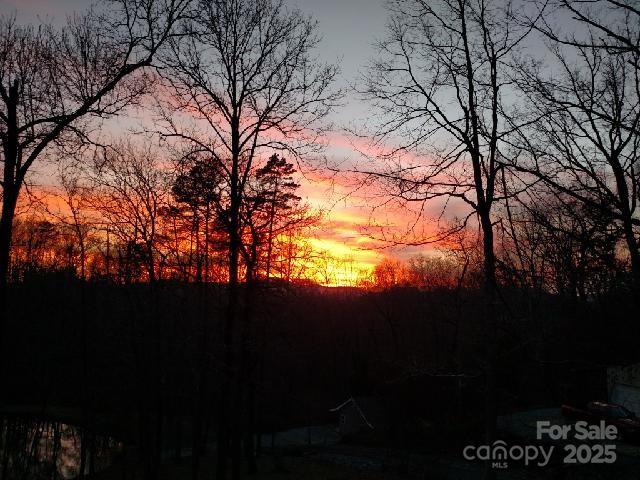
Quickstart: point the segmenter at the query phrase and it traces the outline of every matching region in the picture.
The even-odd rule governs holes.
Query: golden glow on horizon
[[[327,238],[309,238],[305,240],[312,246],[313,254],[309,270],[311,279],[325,286],[356,286],[371,275],[374,267],[382,258],[381,254],[374,251],[361,249],[335,239]]]

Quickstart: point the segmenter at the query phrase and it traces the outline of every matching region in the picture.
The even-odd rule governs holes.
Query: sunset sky
[[[303,174],[301,197],[312,206],[325,212],[322,224],[313,233],[310,241],[314,249],[320,252],[328,251],[334,256],[352,261],[361,269],[370,269],[384,257],[406,258],[413,254],[432,250],[434,246],[388,247],[389,243],[375,239],[383,236],[388,239],[402,239],[410,228],[413,232],[412,241],[417,237],[433,235],[438,227],[436,220],[441,214],[443,203],[430,203],[422,213],[421,220],[416,224],[416,213],[373,192],[380,190],[371,186],[361,186],[353,176],[345,173],[328,174],[310,171]],[[385,34],[386,13],[383,0],[288,0],[287,4],[313,16],[319,23],[319,30],[323,38],[317,53],[321,60],[339,64],[341,68],[337,86],[346,90],[344,104],[333,113],[331,120],[336,127],[327,139],[326,158],[315,160],[320,165],[326,163],[339,168],[350,168],[356,163],[361,166],[366,162],[358,152],[367,149],[366,140],[356,139],[347,131],[365,124],[370,107],[361,101],[351,88],[358,83],[369,60],[374,54],[373,42]],[[82,0],[0,0],[0,10],[5,13],[17,11],[21,21],[34,21],[37,16],[60,21],[68,14],[86,7],[88,3]],[[451,204],[447,215],[464,215],[465,211]],[[384,225],[384,231],[371,225]],[[415,205],[417,212],[423,205]]]

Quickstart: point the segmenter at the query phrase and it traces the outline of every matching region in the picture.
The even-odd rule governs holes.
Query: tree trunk
[[[253,412],[254,402],[253,391],[254,387],[253,376],[254,365],[253,344],[254,336],[252,332],[253,310],[253,301],[255,294],[255,280],[257,256],[256,243],[254,242],[251,260],[247,260],[247,270],[245,286],[241,336],[240,343],[239,373],[237,378],[236,395],[235,401],[238,409],[238,413],[233,453],[233,480],[239,480],[240,476],[242,453],[242,447],[244,443],[244,451],[249,473],[255,473],[257,469],[253,441],[253,433],[255,429]]]
[[[636,239],[631,220],[631,216],[625,220],[623,227],[624,229],[625,239],[629,249],[633,285],[632,287],[635,294],[636,303],[640,303],[640,253],[638,243]]]
[[[495,267],[495,258],[493,242],[493,233],[490,219],[487,214],[482,220],[483,236],[483,252],[484,256],[483,267],[483,300],[485,305],[484,310],[484,322],[486,326],[487,343],[488,351],[488,370],[492,370],[491,366],[495,367],[495,357],[496,335],[497,331],[495,306],[497,285]],[[490,423],[487,423],[487,439],[492,441],[495,430],[495,400],[493,397],[496,393],[489,388],[490,399],[494,401],[488,404],[487,413],[493,413],[493,415],[489,415],[487,419]],[[494,372],[490,373],[493,381]],[[495,384],[490,384],[495,390]]]
[[[271,202],[269,214],[269,226],[268,231],[266,269],[266,281],[269,282],[270,277],[272,256],[273,248],[273,231],[275,215],[276,205],[276,198],[278,186],[277,180],[276,184]]]
[[[234,413],[236,409],[232,408],[231,399],[232,388],[235,384],[235,372],[234,331],[236,327],[236,320],[239,296],[238,289],[238,279],[240,244],[241,240],[239,231],[240,223],[239,219],[241,195],[239,191],[239,117],[234,117],[231,122],[233,155],[231,172],[229,226],[229,230],[228,301],[227,312],[223,334],[225,363],[223,373],[219,411],[219,415],[216,476],[217,480],[224,480],[226,476],[230,442],[233,436],[233,432],[237,427]]]
[[[2,215],[0,219],[0,379],[3,373],[4,359],[4,355],[6,320],[8,316],[8,296],[7,292],[9,280],[10,266],[10,255],[12,238],[13,224],[19,189],[5,186],[3,192]]]
[[[4,373],[6,319],[8,315],[8,293],[7,293],[10,269],[10,258],[13,224],[18,197],[22,181],[22,177],[18,167],[19,150],[17,114],[19,82],[15,80],[10,88],[8,97],[5,101],[7,107],[6,118],[7,131],[3,132],[4,166],[3,172],[2,211],[0,219],[0,382],[2,382]]]
[[[615,179],[620,208],[623,219],[623,230],[626,243],[629,251],[633,286],[633,290],[636,294],[640,293],[640,252],[633,226],[633,214],[630,204],[630,194],[623,168],[617,155],[614,155],[609,161],[612,167]],[[635,295],[636,301],[639,302],[638,295]]]
[[[482,293],[484,306],[483,311],[483,324],[485,335],[486,358],[485,377],[485,440],[487,445],[491,445],[496,438],[497,401],[497,323],[495,307],[497,296],[497,287],[493,233],[489,210],[487,207],[479,212],[483,236],[483,280]],[[488,462],[485,471],[484,478],[487,480],[495,478],[495,472]]]

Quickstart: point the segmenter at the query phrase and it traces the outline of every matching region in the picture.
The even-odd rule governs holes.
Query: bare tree
[[[520,27],[514,12],[526,5],[513,2],[497,2],[486,0],[444,0],[435,2],[422,0],[396,0],[391,3],[387,38],[378,43],[379,55],[364,80],[363,94],[382,112],[383,122],[376,129],[376,141],[397,144],[379,168],[361,169],[367,174],[383,180],[392,194],[407,202],[423,202],[439,198],[452,198],[466,203],[476,217],[482,231],[484,308],[482,317],[486,327],[486,431],[489,442],[494,438],[496,407],[496,356],[495,337],[497,330],[495,305],[497,298],[496,260],[493,225],[493,206],[504,197],[499,180],[502,174],[501,145],[513,126],[504,118],[508,113],[502,98],[511,91],[509,63],[515,51],[531,31],[531,27]]]
[[[191,155],[197,155],[218,166],[225,176],[225,202],[227,206],[223,224],[229,240],[229,304],[224,332],[226,384],[229,388],[233,383],[230,374],[235,366],[236,322],[238,309],[239,257],[242,245],[243,231],[241,208],[255,160],[267,148],[285,150],[299,159],[320,133],[318,121],[324,118],[338,97],[329,87],[337,71],[336,67],[318,63],[311,53],[319,41],[316,31],[316,23],[296,10],[288,10],[280,0],[197,1],[189,42],[173,45],[173,55],[166,56],[167,72],[165,80],[173,99],[161,115],[164,127],[161,132],[164,138],[182,143]],[[230,434],[240,435],[233,427],[238,418],[238,412],[232,413],[231,406],[240,404],[224,392],[221,399],[218,474],[222,478],[226,470]],[[236,438],[234,445],[234,479],[239,475],[239,442]],[[223,386],[223,392],[231,391]]]
[[[287,284],[305,279],[309,280],[309,272],[312,261],[313,250],[308,241],[308,235],[309,229],[303,226],[299,228],[290,228],[283,234],[274,239],[274,254],[272,260],[272,270],[277,273],[279,278],[283,279]],[[308,219],[307,213],[304,219]]]
[[[155,56],[167,41],[176,35],[176,28],[191,0],[114,0],[102,10],[90,10],[86,13],[71,16],[64,27],[58,29],[49,24],[23,26],[18,24],[15,17],[0,16],[0,137],[3,168],[2,185],[2,213],[0,219],[0,308],[4,317],[13,222],[18,198],[24,181],[32,166],[51,153],[52,148],[73,140],[86,138],[89,117],[112,117],[137,99],[146,89],[146,79],[137,73],[152,65]],[[0,325],[0,342],[2,342],[3,321]]]
[[[158,239],[160,235],[160,214],[168,195],[168,184],[166,174],[160,166],[160,156],[150,145],[138,146],[131,143],[126,143],[103,151],[103,155],[97,156],[92,170],[93,193],[92,204],[119,239],[125,249],[140,247],[140,252],[146,271],[147,278],[151,283],[158,278],[157,265]],[[125,280],[139,279],[131,275],[125,275]],[[124,260],[131,261],[131,257]]]
[[[586,23],[589,28],[581,37],[561,38],[559,33],[547,26],[544,31],[552,39],[546,66],[537,61],[520,62],[518,83],[523,93],[531,99],[528,107],[532,120],[530,128],[520,129],[515,145],[521,153],[514,163],[516,170],[527,173],[529,181],[543,181],[554,190],[579,202],[586,210],[613,217],[621,226],[629,257],[633,280],[637,289],[640,284],[640,243],[637,236],[640,221],[637,217],[640,197],[640,177],[638,173],[640,158],[640,70],[638,66],[639,52],[618,38],[619,48],[603,46],[602,31],[611,19],[602,12],[597,18],[594,13],[582,12],[580,2],[560,2],[581,22]],[[623,31],[628,38],[637,41],[640,28],[627,17],[637,15],[629,2],[594,2],[598,4],[606,3],[611,10],[615,7],[614,18],[624,17],[628,21],[619,25],[614,31]],[[610,42],[619,36],[612,31]]]
[[[89,260],[89,253],[96,228],[95,220],[89,215],[90,205],[88,198],[88,187],[81,177],[81,170],[71,163],[66,165],[60,165],[58,176],[60,187],[59,191],[54,194],[54,198],[58,200],[51,203],[45,200],[45,207],[48,213],[65,227],[71,231],[77,247],[78,257],[76,268],[78,276],[84,281],[87,277],[87,264]]]
[[[560,295],[570,300],[596,298],[616,286],[615,277],[619,272],[620,261],[616,256],[616,248],[621,236],[621,229],[612,216],[583,204],[570,196],[545,189],[530,189],[526,198],[510,211],[506,223],[509,227],[502,229],[500,270],[507,281],[524,289],[531,289],[533,294],[544,292]]]
[[[638,67],[637,58],[640,53],[640,30],[637,26],[640,22],[640,6],[636,0],[600,0],[586,1],[564,0],[553,0],[547,14],[536,24],[536,28],[555,43],[581,48],[593,48],[601,49],[613,54],[631,53],[636,56],[634,63]],[[591,35],[582,35],[578,32],[568,32],[564,29],[558,29],[554,20],[571,18],[579,25],[588,29]]]
[[[375,287],[383,290],[405,285],[407,285],[407,268],[401,261],[392,259],[385,258],[376,265],[373,270],[374,283]]]
[[[411,257],[408,261],[408,267],[407,272],[409,284],[425,289],[453,288],[460,275],[460,266],[453,259],[442,254],[436,255],[418,255]]]

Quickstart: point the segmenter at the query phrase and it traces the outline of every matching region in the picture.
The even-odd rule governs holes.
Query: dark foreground
[[[338,480],[396,478],[482,479],[483,465],[465,462],[461,454],[463,446],[482,441],[484,389],[482,331],[476,316],[482,300],[473,288],[423,290],[410,288],[370,291],[270,284],[255,291],[251,342],[246,344],[253,362],[246,378],[252,394],[247,409],[255,415],[245,429],[264,436],[309,425],[338,425],[338,417],[330,411],[350,397],[374,398],[388,413],[383,428],[349,443],[280,453],[264,450],[257,455],[258,479],[275,478]],[[226,311],[226,291],[221,285],[198,285],[170,282],[151,285],[115,285],[108,282],[83,283],[61,274],[30,277],[12,289],[8,325],[8,363],[2,394],[4,405],[29,405],[32,416],[58,405],[53,419],[78,425],[77,442],[95,443],[94,437],[107,436],[121,442],[124,454],[91,477],[106,479],[213,479],[219,403],[224,376],[221,333]],[[566,400],[579,402],[607,397],[606,367],[636,362],[639,326],[632,321],[633,301],[623,290],[586,302],[530,291],[504,289],[504,300],[510,308],[500,321],[498,388],[499,415],[541,407],[557,407]],[[635,455],[625,454],[613,465],[586,467],[512,468],[495,471],[498,479],[637,479],[640,473]],[[196,461],[188,452],[203,451]],[[49,476],[21,478],[57,478],[51,471]]]

